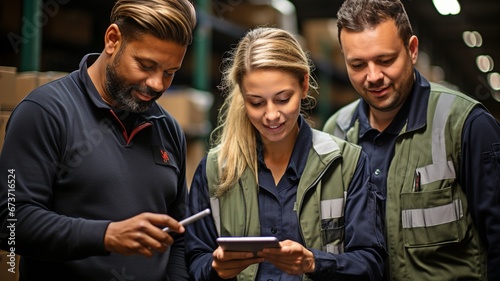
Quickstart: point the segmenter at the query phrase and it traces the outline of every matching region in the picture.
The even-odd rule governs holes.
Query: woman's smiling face
[[[247,116],[253,125],[259,132],[264,143],[274,143],[286,141],[292,138],[294,143],[298,130],[298,125],[297,121],[300,113],[301,105],[301,100],[306,97],[308,88],[308,77],[305,77],[304,82],[301,86],[298,78],[285,71],[272,69],[260,69],[251,71],[244,76],[241,85],[241,91],[243,95]]]

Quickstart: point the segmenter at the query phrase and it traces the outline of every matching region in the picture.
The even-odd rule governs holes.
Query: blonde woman
[[[301,112],[311,106],[314,99],[308,94],[317,88],[311,75],[311,62],[293,35],[283,30],[274,28],[257,28],[248,32],[233,51],[227,62],[221,85],[227,96],[220,112],[218,128],[213,133],[214,143],[206,158],[202,160],[194,176],[188,200],[188,213],[195,213],[207,207],[211,208],[212,215],[186,228],[186,246],[190,275],[195,280],[345,280],[352,278],[359,280],[378,280],[382,274],[385,255],[383,235],[378,210],[381,202],[374,187],[368,181],[367,158],[358,147],[319,131],[312,129]],[[256,253],[224,251],[216,242],[218,236],[273,236],[279,239],[280,248],[266,248]]]

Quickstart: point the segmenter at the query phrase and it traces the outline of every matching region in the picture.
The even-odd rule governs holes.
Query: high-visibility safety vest
[[[344,210],[346,193],[359,159],[361,148],[325,133],[313,129],[312,147],[308,154],[307,163],[299,183],[296,197],[295,210],[298,215],[301,233],[306,247],[334,253],[342,253],[344,249]],[[206,173],[210,193],[212,214],[219,236],[261,236],[258,206],[258,185],[251,170],[247,169],[234,187],[220,198],[215,196],[215,185],[218,181],[217,151],[212,149],[207,156]],[[251,281],[255,280],[258,267],[255,263],[247,268],[238,275],[238,280]],[[311,280],[304,276],[302,280]]]
[[[487,280],[486,261],[486,253],[468,209],[466,196],[457,179],[457,174],[460,170],[461,138],[464,125],[468,115],[479,103],[463,94],[446,88],[432,82],[426,118],[431,121],[424,127],[408,132],[405,125],[397,137],[394,151],[387,177],[387,191],[385,220],[390,280],[424,280],[428,281],[459,280]],[[325,125],[324,131],[358,144],[359,120],[351,120],[360,100],[358,100],[341,109],[330,118]]]

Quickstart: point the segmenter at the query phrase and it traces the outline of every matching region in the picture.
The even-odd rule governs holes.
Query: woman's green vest
[[[465,121],[472,109],[477,106],[478,102],[462,94],[432,83],[427,113],[427,126],[413,131],[407,131],[405,125],[396,140],[394,156],[391,162],[387,178],[386,214],[385,219],[390,280],[424,280],[428,281],[459,280],[486,280],[486,253],[470,214],[465,194],[456,177],[460,172],[461,137]],[[352,117],[359,100],[337,112],[325,125],[324,131],[332,133],[351,142],[358,143],[359,120],[355,120],[354,125],[350,127]]]
[[[354,145],[317,130],[312,129],[313,133],[313,143],[307,159],[307,163],[298,186],[295,206],[295,210],[299,219],[301,233],[306,247],[333,252],[343,252],[344,230],[344,217],[345,195],[357,165],[361,151],[360,147]],[[258,185],[255,180],[254,174],[248,169],[230,191],[226,192],[222,197],[215,197],[216,185],[218,177],[217,150],[212,149],[208,154],[207,159],[206,172],[210,191],[212,214],[215,221],[219,236],[260,236],[260,224],[258,207]],[[238,275],[238,280],[254,281],[258,269],[257,265],[252,265]],[[321,225],[340,226],[335,228],[331,227],[323,229]],[[302,280],[309,280],[305,275]]]

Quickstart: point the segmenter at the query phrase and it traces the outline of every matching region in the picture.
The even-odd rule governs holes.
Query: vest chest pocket
[[[343,197],[338,199],[325,200],[321,201],[321,232],[322,250],[331,253],[338,254],[344,252],[344,234],[345,230],[344,205],[344,201]]]
[[[405,246],[410,247],[429,246],[452,243],[461,241],[465,235],[467,225],[465,219],[461,198],[453,198],[452,188],[448,187],[443,189],[421,192],[401,193],[401,199],[402,209],[401,216]]]

